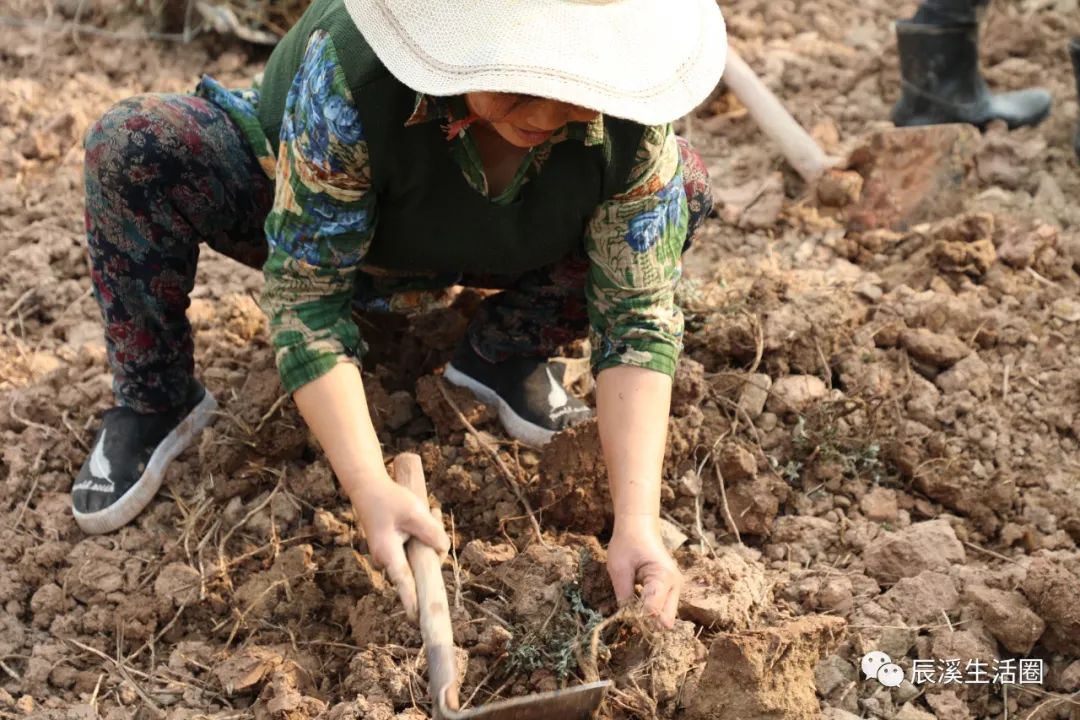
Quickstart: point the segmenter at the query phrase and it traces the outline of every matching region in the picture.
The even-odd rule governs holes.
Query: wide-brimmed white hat
[[[709,96],[722,75],[727,49],[724,21],[715,0],[344,0],[353,21],[381,61],[396,78],[414,90],[440,97],[484,90],[517,93],[559,100],[648,125],[670,122],[690,111]]]

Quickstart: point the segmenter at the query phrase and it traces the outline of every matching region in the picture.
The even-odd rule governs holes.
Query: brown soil
[[[1080,26],[1070,3],[995,4],[983,36],[988,80],[999,88],[1043,82],[1056,94],[1054,114],[1040,129],[980,134],[948,129],[881,135],[899,84],[890,22],[914,3],[732,0],[725,9],[733,42],[833,156],[853,154],[850,169],[809,190],[784,165],[733,96],[719,92],[685,130],[708,156],[721,204],[688,259],[686,354],[677,379],[663,490],[665,520],[689,539],[676,553],[688,580],[675,632],[660,635],[630,614],[602,627],[595,657],[585,642],[596,625],[615,613],[602,543],[611,518],[595,426],[586,424],[540,453],[508,443],[492,413],[460,390],[447,393],[476,432],[469,431],[444,396],[437,370],[461,335],[475,295],[463,292],[454,307],[402,323],[370,318],[364,333],[379,345],[365,369],[373,414],[388,457],[407,448],[422,453],[430,488],[455,532],[456,562],[446,569],[464,680],[463,694],[475,703],[581,681],[594,672],[617,682],[602,718],[1059,718],[1080,717],[1080,623],[1075,600],[1080,574],[1080,365],[1080,213],[1071,201],[1080,191],[1071,142],[1078,108],[1064,43]],[[385,578],[367,562],[365,543],[325,461],[277,381],[265,325],[255,303],[261,276],[205,250],[191,310],[200,375],[223,404],[217,423],[172,467],[163,493],[134,524],[108,537],[86,537],[72,522],[67,492],[112,392],[83,248],[80,137],[110,103],[137,92],[189,90],[203,71],[239,86],[256,72],[266,53],[212,36],[184,46],[0,26],[0,424],[0,717],[89,718],[421,719],[428,708],[419,633],[404,617]],[[914,658],[1042,658],[1047,668],[1044,686],[937,688],[923,694],[862,679],[860,657],[881,650],[908,671]],[[145,30],[128,3],[106,0],[38,4],[17,0],[3,12],[54,24],[73,20],[112,30]],[[541,544],[513,484],[518,484],[545,533]]]

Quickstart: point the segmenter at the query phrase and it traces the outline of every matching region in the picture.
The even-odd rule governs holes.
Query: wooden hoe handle
[[[439,717],[443,708],[455,710],[459,707],[456,663],[452,627],[446,591],[441,568],[442,563],[436,551],[427,545],[415,539],[410,539],[405,549],[415,579],[422,636],[427,649],[429,689],[436,711],[435,716]],[[421,458],[413,453],[401,453],[394,458],[393,469],[396,482],[410,490],[427,506],[428,498]]]
[[[729,44],[726,67],[722,77],[727,86],[747,109],[761,130],[771,139],[779,145],[784,156],[795,170],[809,183],[816,181],[830,166],[830,161],[817,143],[797,122],[778,99]]]

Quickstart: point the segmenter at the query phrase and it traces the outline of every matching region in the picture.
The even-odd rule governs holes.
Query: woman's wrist
[[[632,535],[659,531],[659,514],[651,512],[620,512],[616,511],[613,532],[617,534],[627,534]]]
[[[647,527],[659,527],[659,522],[661,502],[660,497],[660,488],[661,482],[659,477],[650,478],[639,476],[623,479],[611,483],[613,495],[613,507],[616,526],[639,529]]]
[[[344,492],[355,505],[364,505],[369,498],[374,495],[387,484],[393,484],[392,480],[384,467],[380,466],[374,469],[360,472],[350,473],[346,476],[339,476],[339,481]]]

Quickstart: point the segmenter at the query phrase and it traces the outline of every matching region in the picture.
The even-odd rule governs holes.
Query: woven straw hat
[[[726,55],[726,33],[716,0],[344,0],[347,11],[380,60],[398,80],[415,90],[440,97],[484,90],[518,93],[559,100],[644,124],[665,124],[687,113],[706,98],[720,80]]]

